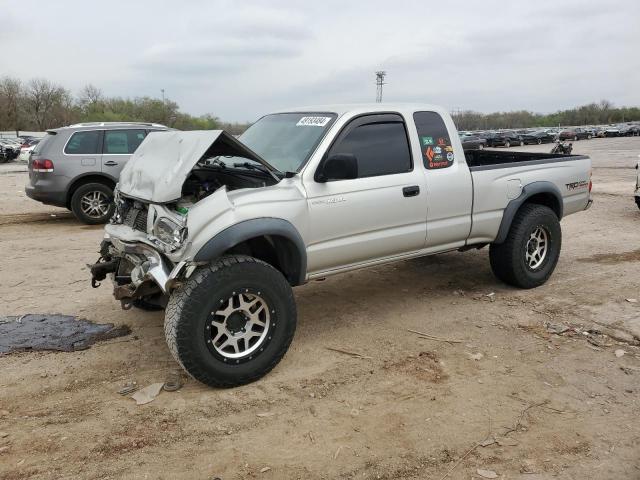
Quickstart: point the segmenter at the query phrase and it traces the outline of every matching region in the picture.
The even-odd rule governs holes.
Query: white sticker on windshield
[[[322,127],[326,125],[331,119],[331,117],[315,116],[311,116],[307,117],[302,117],[295,126],[317,126]]]

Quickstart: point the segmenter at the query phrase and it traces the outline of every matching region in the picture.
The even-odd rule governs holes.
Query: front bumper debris
[[[101,256],[96,263],[88,266],[92,277],[91,282],[93,287],[97,288],[106,277],[110,276],[114,285],[113,293],[115,298],[120,301],[124,309],[130,308],[133,300],[152,295],[167,295],[177,285],[178,277],[185,270],[186,262],[181,262],[174,266],[157,251],[144,243],[124,241],[111,236],[106,238],[101,246],[100,252]]]

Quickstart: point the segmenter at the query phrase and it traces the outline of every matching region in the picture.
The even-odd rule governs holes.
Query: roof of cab
[[[347,113],[352,113],[356,114],[372,112],[415,111],[432,111],[440,113],[448,113],[444,107],[430,104],[412,103],[363,103],[359,104],[336,104],[316,105],[282,109],[273,113],[316,112],[326,112],[335,113],[340,116]]]

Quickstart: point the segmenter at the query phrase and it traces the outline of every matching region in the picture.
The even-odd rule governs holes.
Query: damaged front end
[[[129,309],[137,298],[161,307],[165,307],[167,296],[171,289],[175,287],[175,280],[184,264],[173,266],[157,251],[150,247],[140,243],[125,242],[117,238],[110,237],[103,240],[100,251],[101,255],[96,263],[88,266],[92,276],[92,287],[97,288],[103,280],[110,276],[114,286],[113,294],[116,299],[120,301],[123,309]]]
[[[187,223],[189,211],[197,203],[221,189],[255,188],[275,183],[272,176],[253,171],[237,172],[211,161],[223,155],[241,156],[262,163],[261,158],[224,131],[201,132],[161,132],[149,134],[126,165],[120,176],[120,181],[114,193],[115,213],[105,228],[106,235],[101,245],[99,260],[90,267],[93,288],[97,287],[109,276],[114,284],[114,295],[126,310],[138,301],[164,308],[171,291],[198,266],[185,256],[188,234]]]

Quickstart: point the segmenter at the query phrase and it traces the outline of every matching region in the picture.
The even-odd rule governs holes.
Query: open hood
[[[178,200],[181,196],[183,184],[196,163],[205,156],[237,156],[247,158],[258,162],[273,172],[277,170],[231,135],[222,130],[207,130],[205,131],[166,131],[149,133],[123,168],[119,180],[119,191],[127,196],[155,203],[165,203]]]

